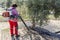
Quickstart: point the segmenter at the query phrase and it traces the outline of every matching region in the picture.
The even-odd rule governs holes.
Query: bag
[[[8,10],[2,13],[3,18],[4,17],[10,17],[11,14],[12,16],[12,10]]]
[[[8,11],[4,12],[2,14],[3,17],[9,17],[10,15]]]

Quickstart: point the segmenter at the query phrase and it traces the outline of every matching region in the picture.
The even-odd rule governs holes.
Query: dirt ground
[[[3,40],[11,40],[10,36],[9,27],[9,23],[7,22],[1,22],[0,25],[0,31],[1,29],[0,35],[0,39]],[[47,25],[43,25],[42,28],[44,28],[52,32],[55,32],[60,31],[60,20],[50,20],[48,24]],[[25,27],[23,23],[22,22],[18,22],[19,24],[19,34],[22,36],[24,36],[25,32],[26,34],[26,29],[23,27]],[[26,23],[28,26],[32,25],[28,20]],[[38,26],[38,25],[37,24],[37,26]]]

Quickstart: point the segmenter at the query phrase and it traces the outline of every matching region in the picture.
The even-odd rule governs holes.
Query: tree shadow
[[[44,38],[46,40],[56,40],[56,38],[59,40],[60,40],[60,34],[54,33],[51,32],[43,28],[39,27],[32,27],[34,28],[29,28],[34,31]]]

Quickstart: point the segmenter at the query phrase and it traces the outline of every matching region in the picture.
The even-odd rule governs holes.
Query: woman
[[[10,31],[12,39],[13,40],[14,40],[14,35],[17,35],[16,36],[16,40],[20,40],[17,38],[19,37],[18,32],[18,22],[17,24],[18,17],[18,13],[16,9],[17,5],[15,4],[13,4],[12,7],[8,8],[8,11],[10,11],[10,15],[9,19],[10,17],[9,21],[10,27]],[[15,29],[15,30],[12,29],[16,28]],[[14,33],[15,31],[15,34]]]

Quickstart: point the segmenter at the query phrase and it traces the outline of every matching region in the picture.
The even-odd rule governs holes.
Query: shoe
[[[11,40],[15,40],[14,35],[11,35]]]
[[[17,35],[16,38],[16,40],[21,40],[19,39],[20,35]]]

